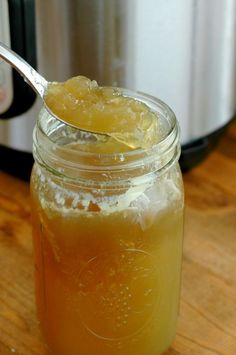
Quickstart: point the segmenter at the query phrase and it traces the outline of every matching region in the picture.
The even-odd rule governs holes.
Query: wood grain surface
[[[234,124],[222,140],[218,148],[209,156],[205,162],[184,176],[186,199],[185,233],[183,266],[182,273],[182,288],[180,314],[176,338],[171,348],[166,355],[212,355],[216,354],[225,355],[236,355],[236,125]],[[39,334],[35,313],[32,248],[30,218],[29,185],[0,171],[0,355],[16,354],[21,355],[47,355]]]

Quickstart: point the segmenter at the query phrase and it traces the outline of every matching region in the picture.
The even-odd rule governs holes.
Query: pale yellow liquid
[[[127,208],[112,212],[91,201],[85,209],[78,200],[76,209],[68,208],[71,203],[70,197],[64,200],[62,208],[51,202],[45,202],[50,194],[50,187],[43,195],[37,191],[37,178],[33,176],[32,186],[33,194],[33,229],[36,271],[36,294],[39,318],[44,336],[53,355],[160,355],[170,346],[175,334],[179,300],[181,259],[182,249],[182,225],[183,219],[182,200],[176,200],[156,213],[155,189],[151,193],[153,199],[146,210]]]

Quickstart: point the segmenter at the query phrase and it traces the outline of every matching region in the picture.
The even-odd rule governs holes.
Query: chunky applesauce
[[[179,303],[183,224],[183,191],[181,173],[177,162],[179,154],[178,131],[174,118],[166,106],[157,100],[156,107],[148,97],[142,96],[143,102],[111,89],[101,89],[85,78],[76,78],[52,87],[47,102],[52,111],[74,126],[79,126],[82,130],[71,127],[58,121],[43,108],[34,133],[34,152],[35,162],[31,182],[37,311],[42,331],[51,355],[159,355],[168,349],[175,335]],[[97,134],[83,132],[90,129]],[[69,94],[63,94],[65,87]],[[79,108],[73,100],[78,100]],[[163,138],[160,143],[160,130]],[[149,146],[157,144],[155,148]]]

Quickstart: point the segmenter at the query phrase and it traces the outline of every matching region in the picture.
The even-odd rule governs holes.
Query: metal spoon
[[[62,118],[53,113],[47,105],[45,100],[45,96],[47,93],[49,86],[54,83],[48,81],[43,77],[32,67],[21,57],[7,46],[0,41],[0,58],[2,58],[12,66],[22,75],[24,79],[33,89],[41,98],[45,106],[49,113],[57,119],[70,126],[78,129],[78,126],[74,125],[70,122],[68,122]],[[107,133],[100,130],[92,130],[84,128],[79,128],[80,130],[108,137],[109,136]],[[125,142],[126,145],[130,145],[126,141]],[[117,138],[113,137],[119,141],[121,140]]]
[[[50,114],[52,116],[69,126],[77,128],[79,127],[70,123],[69,123],[62,118],[57,116],[47,105],[45,100],[45,96],[47,92],[49,85],[53,83],[48,81],[43,77],[39,74],[34,68],[21,57],[7,46],[0,41],[0,58],[4,59],[7,62],[12,66],[22,75],[24,79],[41,98],[46,108]],[[107,136],[107,134],[100,131],[94,131],[79,128],[79,129],[83,131],[101,135],[102,136]]]
[[[0,41],[0,58],[4,59],[7,62],[12,66],[22,75],[24,79],[33,89],[41,98],[45,106],[49,113],[57,119],[69,126],[74,127],[78,129],[78,126],[69,123],[62,118],[57,116],[47,105],[45,99],[49,85],[54,84],[48,81],[42,76],[28,63],[21,57],[7,46]],[[101,135],[103,136],[107,136],[107,134],[103,132],[93,130],[93,131],[82,128],[79,128],[80,130]]]

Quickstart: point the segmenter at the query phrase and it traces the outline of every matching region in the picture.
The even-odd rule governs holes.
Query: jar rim
[[[60,145],[52,140],[52,138],[46,133],[46,128],[49,123],[50,119],[56,120],[61,127],[66,127],[70,126],[61,122],[51,115],[44,106],[42,109],[33,134],[33,151],[36,161],[41,160],[42,163],[50,168],[51,163],[57,158],[59,158],[62,164],[75,169],[75,168],[87,170],[120,170],[126,168],[133,169],[131,168],[137,167],[151,160],[155,160],[164,156],[168,159],[162,159],[162,163],[158,165],[158,169],[162,168],[170,162],[173,158],[178,159],[179,153],[174,154],[177,146],[179,143],[179,126],[175,114],[169,106],[161,100],[151,95],[142,92],[129,90],[128,89],[118,88],[124,96],[132,97],[139,101],[144,102],[152,111],[156,112],[158,116],[161,114],[168,124],[168,128],[162,139],[148,149],[140,148],[124,152],[101,153],[81,151],[82,150],[73,150],[69,147],[65,145]],[[89,159],[95,159],[96,164],[92,166],[89,164],[82,164],[79,162],[78,157],[85,157]],[[70,161],[61,159],[63,158],[58,156],[58,152],[61,152],[75,155],[77,157]],[[47,159],[46,155],[50,149],[50,159]],[[43,115],[47,117],[47,122],[45,122]],[[78,129],[77,131],[82,131]]]

